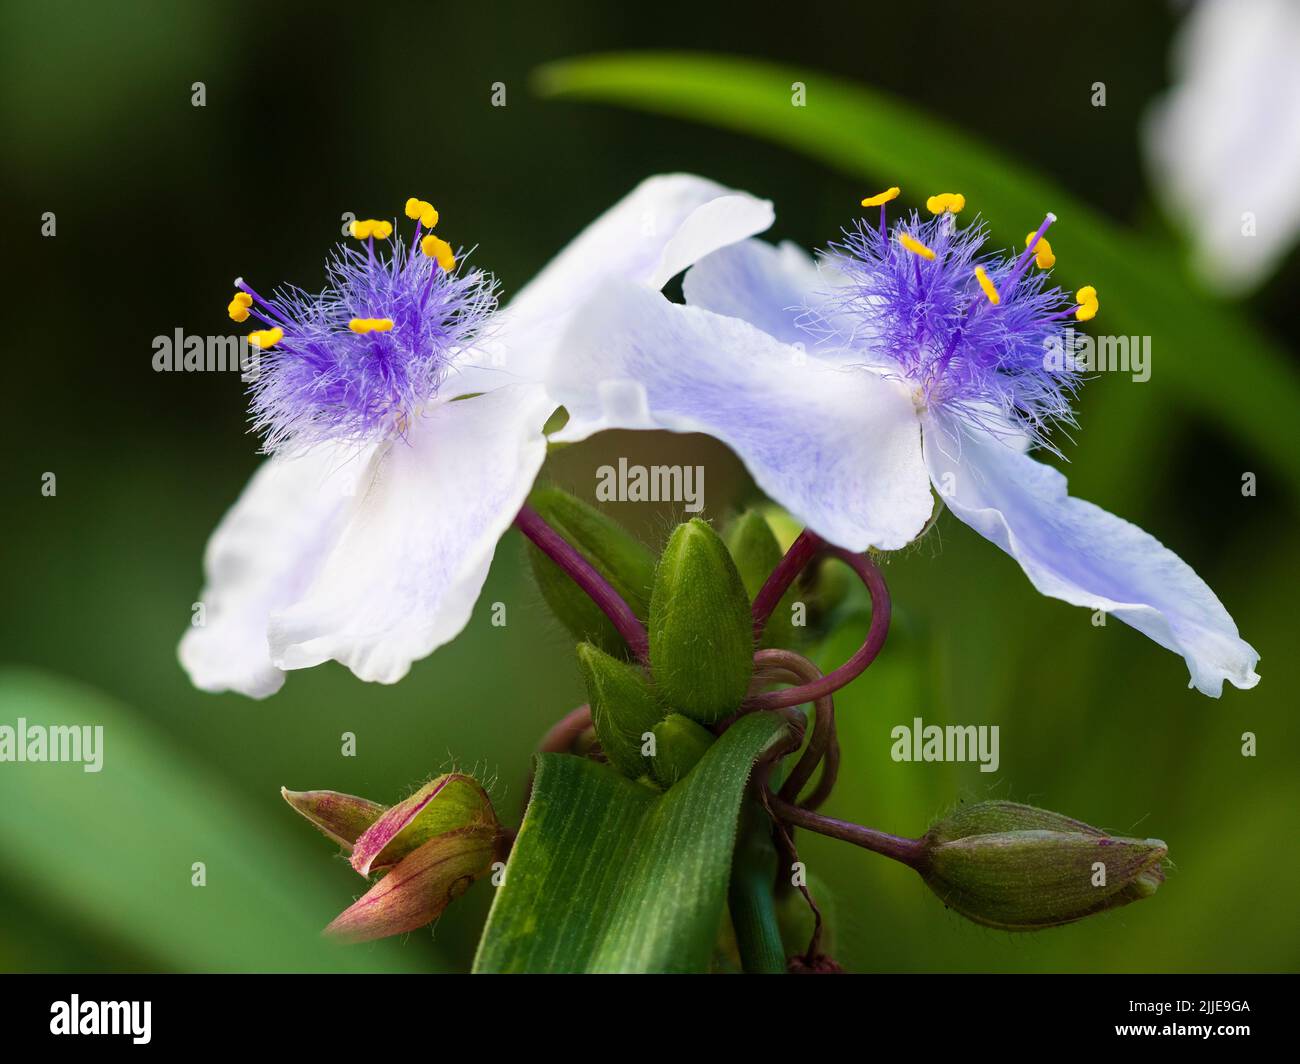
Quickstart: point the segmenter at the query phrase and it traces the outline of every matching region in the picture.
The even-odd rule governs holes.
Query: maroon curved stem
[[[767,797],[770,809],[781,820],[817,833],[851,843],[914,868],[918,868],[923,861],[925,848],[924,840],[896,836],[850,822],[825,816],[789,803],[769,791]]]
[[[830,744],[823,760],[821,775],[815,789],[798,804],[804,809],[814,810],[820,807],[831,794],[838,776],[840,760],[840,747],[836,736],[832,734]]]
[[[823,775],[815,795],[819,803],[830,793],[838,766],[838,756],[833,699],[827,695],[814,701],[814,726],[811,738],[801,757],[785,780],[780,792],[782,799],[795,803],[800,792],[810,779],[818,764],[824,762]],[[823,675],[813,662],[793,651],[777,649],[765,649],[755,653],[756,678],[788,679],[793,683],[811,683]]]
[[[781,561],[769,576],[755,597],[752,605],[753,631],[755,643],[760,640],[767,622],[784,594],[802,571],[824,547],[825,543],[817,534],[805,529],[796,539]]]
[[[584,703],[572,710],[552,726],[544,735],[537,748],[537,753],[568,753],[587,729],[593,726],[592,712],[589,704]],[[523,805],[526,810],[531,798],[536,773],[531,770],[525,783]]]
[[[549,729],[539,744],[537,753],[567,752],[585,730],[592,727],[593,721],[590,705],[584,703],[574,709]]]
[[[525,504],[516,516],[515,523],[525,535],[573,580],[607,616],[639,661],[644,662],[648,659],[649,646],[646,630],[629,605],[587,559],[561,536],[531,507]]]
[[[868,588],[872,601],[872,616],[866,640],[856,653],[840,667],[812,682],[799,686],[751,696],[743,703],[746,711],[778,709],[813,702],[842,688],[862,673],[873,661],[884,645],[890,623],[891,605],[887,586],[879,569],[869,557],[834,547],[825,547],[826,552],[848,564]]]

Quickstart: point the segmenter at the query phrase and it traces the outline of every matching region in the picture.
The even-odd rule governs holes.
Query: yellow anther
[[[236,322],[242,322],[248,319],[250,315],[248,307],[237,299],[233,299],[228,305],[228,313],[230,318]]]
[[[372,237],[380,239],[385,239],[392,234],[392,226],[391,222],[373,219],[353,221],[350,226],[351,235],[357,239],[366,239]]]
[[[391,330],[394,324],[391,318],[351,318],[348,324],[349,329],[355,333],[363,335],[372,332],[387,332]]]
[[[444,271],[450,272],[455,268],[456,262],[452,249],[449,243],[431,234],[421,240],[421,250],[428,257],[436,259],[438,263]]]
[[[925,259],[930,260],[936,259],[935,252],[906,233],[900,233],[898,238],[901,245],[909,251],[920,256]]]
[[[371,332],[371,319],[365,318],[351,318],[347,327],[356,334],[365,334]]]
[[[870,207],[881,206],[899,196],[901,191],[900,187],[894,186],[880,193],[866,198],[861,201],[861,206],[866,207]]]
[[[995,287],[982,266],[977,266],[974,271],[975,277],[982,290],[992,305],[996,306],[1000,304],[1000,297]]]
[[[388,318],[381,318],[379,319],[371,319],[371,326],[374,332],[388,332],[393,328],[394,322]]]
[[[249,343],[261,349],[270,349],[283,338],[283,330],[278,327],[274,327],[270,329],[253,331],[248,337]]]
[[[965,196],[958,193],[941,193],[927,198],[927,209],[934,214],[940,214],[945,212],[958,213],[965,207]]]
[[[252,296],[243,291],[237,291],[232,298],[232,302],[240,305],[246,308],[251,306],[253,302]]]
[[[1075,312],[1076,319],[1080,321],[1087,321],[1095,317],[1099,309],[1099,301],[1095,287],[1089,285],[1079,289],[1076,294],[1076,299],[1079,305]]]
[[[1046,238],[1039,238],[1038,243],[1034,245],[1035,259],[1036,263],[1040,269],[1047,269],[1055,264],[1056,258],[1050,244]],[[1030,247],[1036,233],[1031,232],[1026,235],[1025,244],[1026,248]]]
[[[436,227],[439,217],[438,211],[428,202],[412,197],[406,201],[405,212],[408,218],[418,219],[424,228],[429,229]]]

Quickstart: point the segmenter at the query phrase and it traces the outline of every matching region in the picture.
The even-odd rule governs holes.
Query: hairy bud
[[[976,923],[1007,930],[1033,930],[1064,924],[1151,896],[1164,880],[1160,863],[1168,853],[1164,841],[1111,836],[1093,826],[1049,811],[1009,802],[985,802],[968,806],[935,824],[923,839],[924,849],[917,869],[944,904]]]

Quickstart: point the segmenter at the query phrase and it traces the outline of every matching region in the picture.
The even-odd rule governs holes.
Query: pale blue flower
[[[1067,493],[1065,476],[1027,453],[1047,443],[1050,427],[1072,421],[1069,401],[1079,382],[1067,359],[1049,359],[1045,351],[1072,349],[1066,329],[1096,313],[1096,294],[1090,287],[1071,297],[1052,284],[1034,261],[1050,215],[1020,254],[989,253],[981,225],[959,229],[948,211],[925,223],[913,215],[886,231],[882,207],[880,227],[855,226],[817,262],[789,243],[776,247],[752,239],[716,251],[684,277],[685,307],[656,292],[612,280],[576,317],[552,371],[551,389],[572,417],[557,438],[576,441],[608,427],[711,433],[741,456],[760,487],[821,536],[848,550],[901,549],[925,530],[934,510],[931,484],[953,514],[1015,558],[1039,592],[1117,617],[1186,659],[1194,687],[1217,698],[1225,679],[1242,689],[1255,686],[1257,658],[1212,590],[1178,557],[1137,527]]]
[[[265,348],[261,374],[253,386],[253,420],[272,453],[211,537],[206,551],[203,611],[181,641],[180,659],[198,688],[264,697],[281,688],[285,671],[337,660],[365,680],[394,683],[418,660],[455,637],[468,621],[499,541],[518,513],[546,456],[544,424],[557,405],[544,388],[547,369],[573,313],[603,281],[614,277],[652,293],[702,256],[770,226],[772,205],[686,174],[649,179],[598,219],[500,311],[495,310],[495,284],[478,266],[470,270],[441,238],[421,237],[420,223],[436,221],[432,206],[413,198],[406,209],[417,223],[413,237],[386,221],[359,222],[361,244],[335,253],[323,293],[280,288],[264,298],[241,279],[230,316],[267,326],[255,334]]]

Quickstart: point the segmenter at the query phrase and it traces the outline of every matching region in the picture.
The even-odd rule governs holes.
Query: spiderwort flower
[[[337,249],[327,266],[327,283],[318,295],[290,286],[262,294],[241,278],[227,309],[232,320],[259,325],[248,339],[263,355],[251,397],[251,419],[270,456],[210,539],[205,560],[204,617],[181,639],[180,658],[197,687],[264,698],[281,687],[285,671],[337,659],[365,681],[396,682],[419,659],[456,636],[468,621],[499,540],[519,510],[546,455],[543,425],[555,406],[542,381],[569,319],[603,277],[657,289],[698,258],[771,225],[771,204],[681,173],[648,179],[589,227],[509,304],[498,311],[495,281],[433,230],[441,224],[433,205],[414,197],[405,203],[414,231],[407,236],[388,220],[358,220],[350,230],[357,243]]]
[[[1114,615],[1186,659],[1194,687],[1217,698],[1225,678],[1240,688],[1255,686],[1257,657],[1211,590],[1187,565],[1143,530],[1067,493],[1065,476],[1026,453],[1049,444],[1052,427],[1072,424],[1071,401],[1080,383],[1073,329],[1099,312],[1099,292],[1089,284],[1071,295],[1048,279],[1056,258],[1046,236],[1053,214],[1026,236],[1024,249],[1008,256],[989,250],[984,226],[956,224],[965,197],[949,192],[929,199],[930,219],[912,214],[888,228],[885,205],[900,192],[894,187],[862,204],[880,208],[879,224],[857,223],[816,262],[789,243],[777,248],[752,239],[720,250],[693,266],[684,279],[685,306],[612,280],[573,323],[562,360],[552,365],[552,391],[572,416],[556,439],[577,440],[606,428],[655,428],[712,434],[736,450],[761,488],[821,536],[850,551],[902,548],[932,520],[931,482],[953,514],[1014,557],[1041,593]]]

